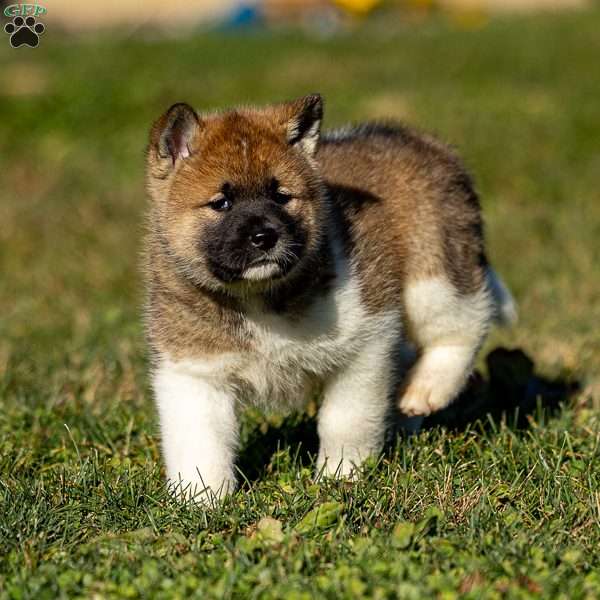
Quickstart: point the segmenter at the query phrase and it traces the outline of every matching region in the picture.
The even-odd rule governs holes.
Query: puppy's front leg
[[[168,363],[159,367],[155,373],[153,382],[162,435],[162,443],[168,481],[177,496],[184,499],[191,498],[197,501],[208,503],[214,496],[219,497],[235,490],[234,460],[238,437],[238,427],[234,398],[224,390],[218,387],[207,378],[187,373],[178,364]]]
[[[316,472],[343,477],[349,475],[355,466],[359,466],[367,457],[378,454],[382,450],[386,428],[386,421],[390,411],[393,366],[392,361],[392,344],[383,338],[365,345],[355,359],[326,384],[323,404],[318,415],[318,429],[320,445]]]

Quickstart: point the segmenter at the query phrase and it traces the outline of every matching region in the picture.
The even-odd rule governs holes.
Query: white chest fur
[[[314,387],[343,367],[370,341],[381,336],[388,340],[391,335],[399,336],[400,322],[397,314],[368,315],[361,300],[359,281],[346,260],[337,262],[337,276],[333,285],[327,292],[316,296],[301,316],[291,317],[285,314],[267,313],[262,311],[250,312],[246,319],[253,336],[254,351],[250,352],[226,354],[208,361],[185,361],[172,366],[189,374],[207,378],[220,387],[232,389],[239,400],[258,404],[264,408],[277,409],[296,407],[303,402]]]
[[[372,316],[367,313],[361,301],[359,281],[344,264],[339,270],[335,285],[328,293],[316,298],[300,319],[291,319],[283,315],[272,314],[251,315],[250,322],[256,344],[257,352],[248,357],[241,373],[256,391],[259,401],[272,405],[295,405],[302,402],[314,383],[322,380],[347,364],[358,351],[370,340],[388,331],[393,320],[390,316]]]

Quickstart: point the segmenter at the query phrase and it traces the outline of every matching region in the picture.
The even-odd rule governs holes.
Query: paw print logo
[[[39,36],[43,34],[45,30],[45,26],[36,20],[33,16],[28,16],[25,20],[22,16],[17,16],[10,22],[5,25],[4,29],[6,33],[10,35],[10,45],[15,48],[25,45],[33,48],[37,47],[39,43]]]

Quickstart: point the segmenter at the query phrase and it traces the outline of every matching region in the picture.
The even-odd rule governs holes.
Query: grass
[[[440,22],[319,41],[298,35],[198,36],[177,40],[139,39],[110,36],[64,38],[49,29],[37,50],[0,48],[0,153],[2,164],[0,204],[0,598],[112,597],[419,598],[600,598],[600,335],[600,194],[598,190],[600,111],[596,90],[600,11],[567,15],[494,21],[480,31],[457,31]],[[456,144],[475,175],[484,205],[491,258],[517,295],[522,319],[516,330],[494,333],[484,353],[501,344],[521,349],[531,359],[540,378],[524,377],[522,388],[540,390],[541,378],[580,382],[580,388],[553,415],[538,409],[516,429],[500,419],[481,419],[454,430],[437,425],[396,444],[355,483],[312,482],[310,463],[315,424],[308,414],[285,419],[249,412],[243,424],[242,490],[213,512],[174,503],[162,489],[156,420],[146,380],[146,361],[139,316],[141,291],[136,268],[143,209],[143,151],[150,122],[174,100],[187,100],[202,108],[286,98],[312,91],[325,94],[328,125],[383,115],[405,119]],[[521,387],[496,388],[496,400],[512,405]]]

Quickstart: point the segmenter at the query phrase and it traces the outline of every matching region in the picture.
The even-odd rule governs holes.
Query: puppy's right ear
[[[163,178],[172,170],[178,161],[187,159],[194,153],[195,143],[201,128],[201,122],[193,108],[184,103],[177,103],[170,107],[154,124],[151,130],[148,156],[150,170],[155,176]]]

